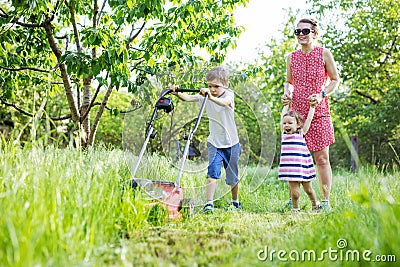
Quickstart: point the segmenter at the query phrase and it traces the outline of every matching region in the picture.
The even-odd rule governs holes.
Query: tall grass
[[[270,171],[248,168],[243,175],[265,177],[265,181],[255,193],[244,181],[240,196],[244,209],[240,212],[226,212],[223,205],[230,199],[229,193],[221,198],[214,214],[208,215],[197,212],[194,217],[178,222],[166,222],[162,210],[151,209],[142,194],[125,189],[131,174],[123,151],[94,148],[83,151],[70,148],[63,149],[28,146],[23,147],[3,143],[0,148],[0,253],[1,266],[271,266],[310,266],[315,264],[329,266],[394,266],[394,262],[332,261],[326,256],[322,262],[289,260],[285,262],[277,258],[262,260],[258,259],[258,252],[267,246],[269,250],[315,250],[320,253],[324,249],[372,251],[373,255],[395,255],[400,261],[400,179],[399,172],[384,173],[372,168],[365,168],[356,173],[335,171],[332,195],[333,212],[315,214],[310,212],[311,206],[306,195],[302,192],[301,205],[303,212],[294,215],[283,207],[288,197],[287,183],[277,181],[276,170]],[[145,178],[174,181],[177,170],[162,158],[155,156],[147,159],[137,174]],[[204,182],[204,175],[194,174],[191,180],[189,174],[184,174],[183,187],[197,186]],[[341,239],[346,240],[347,248],[338,249],[337,242]],[[317,181],[314,188],[319,191]]]
[[[121,185],[120,181],[127,172],[121,152],[91,149],[84,152],[72,149],[65,149],[61,150],[53,148],[43,149],[32,147],[21,148],[17,146],[7,145],[1,150],[0,191],[0,208],[3,214],[0,218],[0,246],[0,262],[10,266],[64,266],[66,262],[73,264],[90,263],[93,259],[93,254],[99,246],[111,242],[116,242],[120,237],[120,232],[123,222],[130,222],[135,214],[140,214],[140,209],[127,201],[121,202]]]

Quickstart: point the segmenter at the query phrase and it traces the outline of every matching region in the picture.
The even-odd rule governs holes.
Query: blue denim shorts
[[[223,164],[226,174],[226,184],[233,186],[239,183],[238,167],[239,159],[241,152],[241,147],[239,143],[231,147],[225,148],[217,148],[211,144],[212,143],[207,142],[208,154],[208,159],[209,163],[207,175],[208,178],[219,179],[221,178],[221,169]]]

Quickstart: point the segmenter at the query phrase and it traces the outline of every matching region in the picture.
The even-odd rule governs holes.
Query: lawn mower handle
[[[198,93],[201,91],[198,89],[188,89],[178,88],[174,91],[177,92],[194,92]],[[159,97],[159,98],[163,97],[168,94],[173,92],[173,90],[171,89],[166,89],[162,91]]]
[[[186,158],[188,155],[189,148],[190,142],[194,134],[198,127],[200,121],[202,117],[203,112],[205,108],[206,103],[209,97],[208,93],[205,93],[205,95],[203,101],[201,105],[200,110],[196,119],[195,124],[193,128],[189,133],[182,157],[182,159],[178,173],[175,184],[177,191],[180,187],[180,182]]]
[[[145,141],[139,154],[138,158],[131,174],[132,177],[135,177],[136,171],[138,170],[139,164],[143,155],[145,151],[150,138],[155,138],[151,136],[156,134],[156,130],[154,134],[153,133],[154,131],[153,122],[155,119],[158,108],[155,106],[150,120],[147,124],[147,126],[145,132],[145,137],[146,135]],[[205,102],[208,96],[208,94],[206,94],[201,109],[199,116],[196,121],[194,129],[195,130],[190,133],[190,136],[189,141],[190,141],[193,134],[196,129],[197,129],[201,115],[205,107]],[[166,95],[174,91],[171,89],[166,89],[161,92],[161,93],[157,101],[161,100]],[[177,92],[200,92],[200,90],[198,89],[182,89],[181,88],[174,90]],[[181,173],[179,175],[178,184],[179,184]],[[182,165],[185,162],[183,161]]]

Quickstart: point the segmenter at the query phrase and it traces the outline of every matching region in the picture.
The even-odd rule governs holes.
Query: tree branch
[[[378,70],[382,69],[381,68],[386,62],[391,55],[392,53],[392,51],[395,47],[398,36],[396,35],[393,40],[391,45],[389,49],[385,54],[385,56],[384,60],[380,63],[379,68]]]
[[[15,19],[11,21],[11,22],[20,26],[21,26],[29,28],[39,28],[44,26],[43,23],[29,23],[19,22],[18,19]]]
[[[126,48],[129,49],[130,45],[130,44],[133,40],[137,38],[137,37],[144,28],[146,24],[146,22],[143,22],[142,26],[139,29],[135,34],[135,35],[132,36],[132,34],[135,29],[134,30],[134,25],[132,25],[132,29],[130,33],[130,36],[126,45]]]
[[[4,98],[0,96],[0,101],[5,105],[9,107],[11,107],[23,114],[30,117],[34,117],[34,115],[20,108],[14,104],[12,103],[8,103]]]
[[[88,139],[88,143],[89,145],[93,145],[94,141],[94,137],[96,133],[100,120],[101,117],[104,111],[104,109],[112,92],[113,88],[113,86],[114,85],[110,84],[106,92],[97,114],[95,120],[94,118],[93,126],[90,132],[89,138]]]
[[[141,104],[138,105],[135,107],[131,109],[125,110],[121,110],[120,113],[122,114],[129,113],[135,111],[143,106],[139,105]],[[94,102],[92,106],[97,106],[103,104],[99,102]],[[112,110],[113,109],[107,106],[104,106],[104,108],[108,110]]]
[[[8,15],[6,11],[4,11],[0,6],[0,11],[3,13],[0,13],[0,17],[3,17]]]
[[[76,46],[79,53],[82,52],[82,48],[80,44],[79,35],[77,27],[77,25],[75,17],[75,11],[73,6],[68,2],[67,5],[69,9],[71,17],[71,22],[73,29]]]
[[[101,11],[100,9],[99,15],[97,19],[97,26],[99,24],[103,11],[107,2],[107,0],[104,0],[102,6]]]
[[[143,63],[144,60],[142,59],[138,61],[130,70],[131,71],[133,71],[139,68],[136,68],[142,63]]]
[[[45,25],[42,23],[26,23],[18,21],[20,17],[9,20],[9,23],[17,24],[17,25],[30,28],[35,28],[42,27]],[[3,9],[0,10],[4,13],[0,13],[0,17],[6,19],[10,19],[11,17],[10,15],[6,13]]]
[[[91,99],[91,86],[90,86],[93,78],[93,74],[89,74],[84,78],[83,83],[83,101],[81,109],[82,111],[79,113],[85,113],[88,115],[84,117],[81,116],[80,120],[86,137],[90,137],[90,119],[89,114],[91,113],[87,112],[91,109],[90,105]],[[93,12],[92,25],[93,29],[97,29],[97,18],[99,10],[97,0],[96,0],[94,1],[93,2]],[[92,59],[96,59],[96,47],[92,47]],[[88,139],[85,139],[85,147],[88,143]]]
[[[29,117],[34,117],[35,115],[24,110],[13,103],[11,103],[7,102],[4,98],[0,96],[0,102],[9,107],[11,107],[18,111],[24,115],[28,116]],[[54,121],[59,121],[71,118],[72,117],[69,113],[69,115],[67,115],[59,117],[49,117],[47,116],[44,118],[48,118]]]
[[[63,39],[68,39],[68,35],[63,35],[65,36],[55,36],[55,38],[60,40]]]
[[[33,67],[23,66],[22,66],[19,68],[12,68],[4,66],[1,66],[0,64],[0,69],[2,69],[10,71],[15,71],[30,70],[40,72],[46,73],[50,73],[52,71],[50,70],[45,70]]]
[[[57,0],[57,2],[55,6],[53,15],[52,16],[52,20],[53,20],[56,13],[60,7],[63,1],[64,3],[64,0],[63,0]]]
[[[357,94],[366,98],[370,100],[373,104],[377,104],[379,101],[376,100],[370,96],[369,96],[358,90],[355,90],[355,94],[356,92]]]

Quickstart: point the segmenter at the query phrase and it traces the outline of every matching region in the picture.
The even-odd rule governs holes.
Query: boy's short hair
[[[226,68],[221,66],[217,66],[208,71],[206,78],[207,81],[213,81],[217,80],[221,82],[224,85],[228,85],[229,83],[229,72]]]

